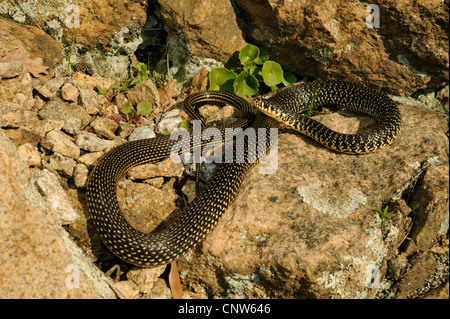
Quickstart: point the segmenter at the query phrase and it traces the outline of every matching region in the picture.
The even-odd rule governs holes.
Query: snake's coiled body
[[[247,172],[256,163],[224,163],[219,166],[211,180],[191,204],[190,208],[171,225],[163,231],[146,234],[134,229],[126,220],[120,211],[116,193],[117,181],[121,175],[134,166],[145,163],[153,163],[168,158],[172,148],[177,142],[168,136],[159,136],[153,139],[140,140],[126,143],[116,147],[102,157],[91,173],[86,188],[87,207],[103,242],[115,255],[132,264],[147,267],[168,263],[177,259],[190,250],[213,229],[222,215],[235,198]],[[362,153],[374,150],[390,143],[397,135],[401,126],[401,118],[396,104],[386,96],[359,86],[340,81],[328,81],[294,86],[284,89],[267,100],[255,99],[255,105],[268,115],[280,118],[287,124],[318,141],[322,144],[337,151],[351,153]],[[347,135],[334,132],[315,121],[300,114],[305,108],[309,107],[312,99],[318,106],[333,104],[375,117],[379,125],[373,132],[362,135]],[[187,113],[194,118],[199,118],[193,109],[194,105],[207,101],[225,102],[238,107],[241,112],[241,118],[233,125],[241,127],[267,128],[265,140],[267,150],[270,140],[268,128],[277,127],[277,121],[262,114],[257,115],[254,119],[252,108],[248,102],[231,94],[216,92],[204,92],[189,96],[184,103]],[[225,140],[232,138],[224,127],[219,127]],[[188,147],[192,150],[195,143],[205,145],[206,141],[191,141]],[[248,148],[236,150],[243,153],[247,156]]]

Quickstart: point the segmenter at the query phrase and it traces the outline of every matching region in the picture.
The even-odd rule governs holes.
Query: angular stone
[[[114,133],[117,129],[119,125],[118,123],[111,119],[103,117],[96,117],[90,124],[90,125],[99,136],[109,139],[112,139],[116,137],[115,133]]]
[[[50,156],[49,155],[48,163],[44,164],[44,167],[49,168],[52,170],[56,171],[60,176],[65,177],[72,177],[76,163],[72,158],[69,158],[62,155],[58,153],[55,153]]]
[[[93,134],[89,133],[83,133],[79,134],[76,140],[76,144],[81,148],[88,151],[92,152],[103,151],[108,147],[109,143],[105,140],[100,138]]]
[[[432,166],[427,169],[420,186],[415,191],[415,196],[411,203],[412,213],[414,219],[414,223],[409,236],[411,239],[406,246],[406,252],[410,255],[418,251],[427,251],[432,247],[435,242],[445,218],[448,217],[449,195],[449,169],[448,165],[441,165],[437,166]]]
[[[24,64],[20,61],[11,61],[13,62],[5,63],[0,63],[0,79],[16,77],[17,76],[24,73],[25,69]]]
[[[41,165],[41,158],[40,154],[38,150],[35,146],[30,143],[26,143],[21,145],[17,148],[17,151],[20,155],[23,160],[30,166],[40,167]]]
[[[71,203],[66,194],[62,188],[56,176],[48,170],[45,169],[41,171],[33,174],[34,183],[41,194],[49,206],[54,208],[57,213],[62,224],[69,224],[78,218],[78,215],[73,208]]]
[[[160,134],[164,134],[168,132],[171,132],[176,129],[183,120],[183,119],[180,115],[180,110],[178,109],[174,109],[164,113],[164,114],[157,126],[157,130]]]
[[[38,136],[43,137],[49,132],[52,131],[60,131],[64,125],[64,121],[60,120],[54,120],[44,119],[39,121],[41,122],[33,128],[32,131],[36,133]]]
[[[131,270],[127,273],[127,279],[130,281],[135,283],[139,291],[147,294],[152,292],[154,282],[158,279],[165,270],[165,266],[161,266],[153,268],[138,268]]]
[[[2,80],[0,87],[0,102],[6,102],[20,104],[23,108],[27,110],[31,110],[34,103],[33,98],[33,94],[32,79],[29,73],[24,74],[13,78]]]
[[[160,104],[160,99],[159,95],[158,90],[151,79],[149,79],[144,82],[137,85],[130,89],[127,94],[127,98],[130,103],[136,107],[140,102],[147,101],[153,103],[153,109],[157,108]]]
[[[78,90],[73,84],[69,83],[65,83],[61,89],[61,95],[64,100],[71,102],[76,102],[78,98],[79,94],[79,92]]]
[[[118,133],[119,137],[124,138],[126,138],[130,136],[136,127],[136,125],[131,123],[127,123],[122,121],[120,123],[119,121],[119,126]]]
[[[147,184],[133,182],[129,180],[118,182],[117,197],[118,195],[119,205],[124,215],[133,227],[146,233],[151,231],[171,214],[176,208],[176,201],[178,197],[173,187],[173,181],[165,184],[159,189]]]
[[[5,49],[7,52],[18,48],[26,48],[25,50],[29,53],[29,57],[25,62],[26,72],[34,73],[33,76],[39,76],[39,73],[36,72],[36,68],[34,64],[38,61],[50,70],[61,64],[63,60],[63,45],[47,34],[39,27],[14,22],[7,18],[0,17],[0,30],[2,30],[2,36],[0,39],[0,48]],[[41,24],[41,26],[45,25],[45,22]],[[64,12],[63,8],[60,9]]]
[[[89,124],[91,118],[87,112],[81,106],[65,104],[58,101],[51,101],[45,105],[43,109],[38,112],[39,117],[43,119],[56,120],[63,120],[64,124],[62,129],[66,132],[70,134],[78,134],[83,128]]]
[[[59,75],[47,82],[43,85],[39,85],[35,86],[34,87],[38,92],[42,94],[45,98],[50,99],[56,96],[56,94],[64,83],[64,79],[63,77]]]
[[[193,55],[203,58],[211,58],[226,62],[235,55],[246,44],[243,33],[239,27],[234,8],[231,2],[227,1],[216,0],[204,2],[200,2],[193,0],[187,0],[175,2],[168,0],[160,0],[161,10],[161,14],[165,23],[165,27],[169,30],[169,34],[173,36],[180,30],[182,30],[187,46]]]
[[[17,128],[26,123],[25,111],[22,106],[14,103],[6,102],[0,102],[0,127],[9,128]]]
[[[46,135],[40,142],[42,146],[54,152],[57,152],[63,155],[77,160],[80,156],[80,149],[67,135],[60,131],[49,131]]]
[[[128,139],[130,141],[138,140],[143,139],[153,138],[156,136],[154,131],[150,128],[146,126],[139,126],[141,127],[136,127],[130,135]]]
[[[127,178],[132,180],[141,179],[147,179],[157,177],[182,177],[184,171],[184,167],[183,163],[175,163],[169,159],[153,164],[145,164],[137,166],[131,169],[127,173]]]
[[[88,114],[93,115],[97,114],[99,109],[98,94],[92,90],[88,89],[81,88],[79,92],[81,100],[82,105],[87,112]]]
[[[74,182],[77,188],[82,188],[84,187],[87,180],[89,171],[87,167],[83,164],[78,164],[75,166],[74,175]]]

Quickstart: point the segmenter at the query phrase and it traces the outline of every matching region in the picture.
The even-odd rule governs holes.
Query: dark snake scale
[[[116,191],[118,179],[129,169],[140,164],[157,162],[168,158],[177,140],[171,140],[168,134],[154,138],[128,142],[117,146],[101,157],[91,173],[86,186],[86,195],[87,207],[96,228],[102,240],[109,250],[126,262],[143,267],[150,267],[172,262],[188,252],[212,230],[235,198],[247,172],[256,164],[246,160],[242,163],[224,163],[219,165],[210,181],[190,205],[189,209],[179,215],[174,222],[163,230],[145,234],[133,228],[123,216],[119,208]],[[193,94],[184,101],[184,110],[194,119],[201,119],[194,107],[205,102],[223,102],[236,107],[240,112],[240,118],[232,124],[219,126],[223,138],[222,142],[233,139],[226,127],[241,127],[266,128],[265,145],[268,150],[270,138],[269,128],[278,127],[278,122],[273,117],[332,150],[352,154],[361,154],[376,150],[390,143],[397,137],[401,128],[401,117],[397,104],[385,95],[358,85],[340,81],[318,81],[310,83],[294,85],[280,90],[268,99],[254,98],[252,104],[232,94],[215,91],[210,91]],[[342,134],[333,131],[313,119],[302,114],[311,106],[318,108],[331,105],[371,116],[377,121],[377,125],[372,131],[362,134]],[[194,145],[206,145],[209,141],[194,141],[192,138],[186,146],[192,151]],[[235,151],[241,152],[246,159],[250,148],[244,147]],[[260,110],[259,114],[254,114],[253,107]],[[208,127],[202,122],[203,128]]]

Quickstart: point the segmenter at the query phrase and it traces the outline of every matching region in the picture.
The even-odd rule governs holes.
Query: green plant
[[[318,115],[319,113],[317,106],[315,103],[315,101],[317,97],[317,89],[316,89],[308,102],[307,108],[305,116],[307,117],[311,117],[315,115]]]
[[[95,88],[99,94],[103,95],[109,100],[107,101],[112,101],[116,95],[120,92],[127,92],[130,88],[147,80],[151,73],[145,63],[137,62],[132,74],[132,77],[120,81],[120,83],[115,83],[111,84],[105,92],[98,84]],[[142,101],[134,108],[131,103],[127,101],[121,106],[120,111],[125,117],[125,120],[128,122],[138,123],[141,119],[142,116],[145,116],[151,113],[153,106],[151,102],[147,101]],[[113,120],[120,121],[120,117],[115,117]]]
[[[391,218],[391,216],[392,212],[389,211],[389,207],[387,204],[384,208],[378,209],[377,210],[382,221],[385,221]]]
[[[247,44],[240,50],[239,57],[242,67],[232,70],[225,68],[218,68],[212,69],[209,75],[209,79],[210,85],[209,90],[217,90],[232,93],[242,97],[251,96],[259,92],[260,83],[265,85],[273,91],[277,89],[279,84],[287,86],[297,81],[296,76],[292,73],[288,72],[284,73],[280,64],[274,61],[269,60],[269,55],[267,51],[251,44]]]
[[[107,101],[112,101],[113,97],[118,93],[127,91],[132,87],[145,81],[151,73],[148,69],[146,63],[137,62],[135,67],[133,71],[132,78],[127,78],[119,82],[121,83],[115,83],[111,84],[109,88],[105,92],[98,84],[95,88],[99,94],[103,95],[109,100]]]
[[[140,102],[137,106],[135,110],[129,101],[128,103],[128,101],[123,104],[121,108],[121,112],[126,116],[126,120],[132,122],[137,123],[141,120],[141,116],[145,116],[151,113],[153,106],[151,102],[146,101]]]
[[[73,29],[72,30],[71,43],[70,43],[68,55],[67,60],[67,68],[63,75],[66,76],[70,75],[71,71],[71,59],[74,47],[76,42],[77,33],[78,32]]]

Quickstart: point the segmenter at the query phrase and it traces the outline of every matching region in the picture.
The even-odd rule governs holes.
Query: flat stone
[[[57,152],[63,155],[77,160],[80,156],[80,148],[64,133],[60,131],[49,131],[46,135],[40,142],[42,146],[54,152]]]
[[[22,106],[14,103],[8,102],[0,102],[0,127],[9,128],[17,128],[26,123],[25,111]]]
[[[0,63],[0,79],[8,78],[12,78],[24,73],[25,69],[25,67],[21,61],[11,61],[13,62],[5,63]]]
[[[150,128],[146,126],[139,126],[141,127],[136,127],[130,135],[129,134],[128,140],[131,141],[144,139],[153,138],[156,136],[154,131]]]
[[[33,174],[34,183],[41,194],[49,206],[53,208],[57,213],[62,224],[69,224],[77,219],[78,215],[73,208],[71,203],[66,194],[62,188],[56,176],[48,170],[45,169],[41,171]]]
[[[74,182],[77,188],[83,188],[85,185],[88,178],[89,171],[85,164],[78,164],[75,166],[74,173]]]
[[[73,135],[77,134],[85,127],[89,124],[91,118],[84,108],[76,105],[71,105],[63,103],[59,101],[51,101],[44,106],[38,113],[39,117],[43,119],[56,120],[63,120],[64,124],[62,129],[66,132]]]
[[[79,94],[78,88],[72,84],[70,83],[65,83],[61,89],[61,95],[64,100],[71,102],[76,102],[78,98]]]
[[[76,140],[76,144],[82,149],[92,152],[104,151],[108,146],[109,144],[107,140],[102,139],[91,133],[83,133],[79,134]]]
[[[44,164],[44,167],[49,168],[56,171],[60,176],[68,178],[72,177],[76,163],[73,159],[62,155],[58,153],[53,153],[55,154],[50,155],[46,164]]]
[[[182,177],[184,171],[184,167],[183,163],[175,163],[169,159],[153,164],[145,164],[137,166],[131,169],[127,173],[127,178],[132,180],[141,179],[147,179],[157,177]]]
[[[113,120],[108,118],[102,117],[96,117],[90,124],[90,125],[98,135],[104,138],[111,139],[115,138],[116,136],[114,132],[116,131],[119,126],[120,125]]]

